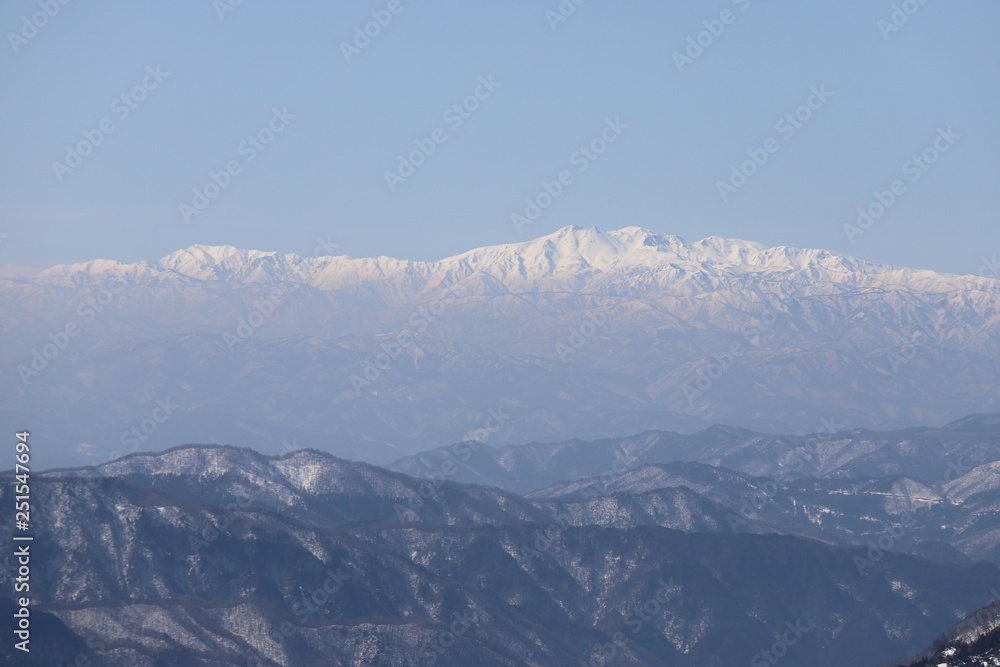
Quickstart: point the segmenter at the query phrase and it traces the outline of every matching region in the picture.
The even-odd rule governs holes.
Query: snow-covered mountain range
[[[0,366],[11,380],[3,389],[3,416],[31,425],[52,443],[61,463],[89,463],[115,454],[192,442],[238,442],[272,452],[304,445],[378,462],[466,438],[503,442],[625,435],[648,429],[694,430],[718,422],[777,432],[811,432],[829,428],[937,425],[973,412],[1000,412],[1000,281],[869,263],[825,251],[776,247],[713,237],[694,243],[631,226],[615,231],[569,227],[532,241],[478,249],[433,263],[386,258],[304,257],[224,247],[193,246],[152,262],[124,263],[108,260],[53,267],[33,275],[0,277]]]
[[[788,282],[779,290],[786,293],[790,287],[812,294],[823,294],[831,283],[905,291],[909,289],[942,294],[959,290],[997,292],[996,280],[972,276],[958,276],[872,263],[823,250],[774,247],[748,241],[711,237],[694,243],[634,226],[611,231],[571,226],[531,241],[480,248],[435,262],[412,261],[383,257],[358,259],[345,256],[306,257],[225,246],[196,245],[170,254],[154,262],[125,263],[104,259],[53,267],[38,273],[29,281],[52,285],[73,285],[84,279],[118,276],[136,283],[147,282],[189,284],[199,281],[250,282],[277,282],[295,279],[321,290],[344,289],[367,283],[407,285],[415,292],[459,283],[477,275],[493,277],[500,292],[519,288],[531,292],[556,286],[584,288],[622,280],[693,294],[710,287],[711,291],[756,281],[765,291],[767,283]]]
[[[36,640],[29,658],[16,657],[11,642],[0,644],[0,664],[217,667],[223,665],[397,665],[548,667],[555,665],[619,665],[623,667],[724,667],[779,663],[791,667],[873,667],[905,660],[933,642],[933,638],[999,594],[1000,570],[996,562],[955,562],[936,551],[914,556],[910,524],[868,479],[792,489],[723,468],[673,462],[623,472],[618,469],[526,497],[494,488],[418,478],[308,450],[273,458],[245,448],[185,446],[154,454],[135,454],[105,465],[33,474],[31,499],[36,550],[31,565],[48,575],[32,578],[31,618]],[[996,627],[991,614],[975,614],[948,633],[948,648]],[[11,550],[0,568],[0,585],[11,591],[17,567]],[[13,504],[14,476],[6,472],[0,480],[0,504]],[[15,602],[0,594],[0,609],[13,620]],[[882,523],[877,538],[862,525]],[[992,663],[940,662],[964,667]]]

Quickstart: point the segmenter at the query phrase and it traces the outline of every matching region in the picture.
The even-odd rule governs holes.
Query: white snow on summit
[[[785,281],[801,284],[829,283],[890,289],[901,286],[938,293],[966,290],[1000,291],[1000,281],[902,268],[863,261],[827,251],[768,246],[748,241],[711,237],[691,243],[677,236],[664,236],[636,226],[609,231],[571,226],[530,241],[479,248],[435,262],[411,261],[385,257],[356,259],[344,256],[305,258],[292,254],[237,249],[231,246],[196,245],[170,254],[157,261],[128,264],[107,260],[52,267],[33,277],[40,284],[73,284],[82,276],[120,276],[126,279],[185,282],[189,280],[261,282],[287,281],[302,282],[321,289],[336,289],[368,282],[395,280],[412,287],[454,284],[475,275],[489,276],[514,289],[553,281],[569,288],[585,289],[590,281],[636,277],[659,286],[696,285],[708,290],[743,280]]]

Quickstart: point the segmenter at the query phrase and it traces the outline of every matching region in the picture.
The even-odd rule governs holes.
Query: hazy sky
[[[609,229],[637,225],[694,240],[713,235],[841,251],[867,259],[965,273],[977,272],[982,257],[1000,253],[1000,188],[996,184],[1000,4],[988,0],[903,2],[887,0],[654,2],[564,1],[565,22],[557,0],[490,2],[408,0],[359,2],[185,0],[180,2],[107,2],[11,0],[0,7],[0,87],[4,92],[0,186],[0,264],[43,265],[95,258],[152,259],[197,242],[313,254],[319,238],[340,244],[332,253],[434,259],[483,245],[524,240],[573,224]],[[406,178],[386,180],[418,143],[434,148]],[[879,209],[877,190],[888,209],[850,239],[843,225],[857,222],[859,207]],[[539,196],[546,208],[519,231],[510,217]],[[748,164],[732,190],[719,191],[751,151],[763,165]],[[205,202],[193,194],[211,184],[210,171],[224,187],[209,186]],[[933,164],[911,162],[926,151]]]

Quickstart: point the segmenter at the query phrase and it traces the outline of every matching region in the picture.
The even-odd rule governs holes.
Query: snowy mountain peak
[[[158,263],[163,266],[177,265],[192,261],[196,261],[204,264],[215,265],[234,260],[245,260],[252,254],[265,254],[254,251],[241,250],[235,247],[227,245],[217,246],[212,246],[201,244],[195,244],[186,249],[179,250],[160,259]]]
[[[222,279],[234,277],[245,276],[250,268],[256,264],[267,263],[276,265],[291,258],[291,256],[282,257],[278,253],[239,249],[235,247],[226,245],[220,246],[194,245],[165,256],[153,265],[160,270],[172,272],[198,279]]]
[[[755,242],[711,236],[695,243],[635,226],[609,231],[572,225],[529,241],[479,248],[435,262],[410,261],[383,257],[354,259],[346,256],[303,258],[293,254],[240,249],[232,246],[195,245],[172,253],[154,262],[123,263],[106,260],[54,267],[33,276],[39,284],[70,285],[117,275],[138,282],[304,282],[324,291],[377,283],[398,285],[391,291],[433,288],[472,280],[497,294],[506,290],[571,289],[596,288],[628,280],[661,293],[666,289],[692,294],[767,283],[786,282],[811,291],[830,292],[819,286],[833,284],[850,288],[909,289],[938,293],[967,290],[1000,291],[1000,281],[901,268],[862,261],[828,251],[766,246]]]
[[[661,235],[642,227],[632,226],[606,232],[596,227],[586,228],[574,225],[527,242],[476,249],[453,258],[442,260],[443,265],[453,260],[467,262],[481,270],[487,270],[490,264],[514,263],[513,258],[526,267],[547,268],[552,271],[591,269],[601,271],[618,271],[629,268],[644,269],[673,266],[689,272],[716,272],[720,270],[748,272],[775,271],[782,272],[814,269],[831,270],[841,273],[858,271],[877,272],[887,268],[880,265],[863,262],[826,251],[767,246],[756,242],[714,236],[692,243],[673,235]]]
[[[482,248],[434,262],[338,256],[314,257],[199,244],[150,262],[121,263],[107,260],[54,268],[27,278],[1,283],[5,342],[0,356],[26,389],[3,404],[11,414],[76,395],[79,412],[56,419],[28,412],[38,423],[52,423],[49,439],[79,444],[81,457],[97,442],[118,442],[123,431],[107,432],[110,424],[144,424],[153,394],[190,405],[155,436],[170,444],[204,438],[204,424],[213,424],[212,441],[237,442],[236,434],[268,448],[293,434],[269,435],[289,422],[296,424],[304,441],[319,435],[352,443],[392,443],[393,456],[417,443],[462,438],[481,428],[490,409],[518,409],[522,415],[494,437],[525,441],[560,434],[621,434],[617,429],[684,429],[716,422],[766,429],[816,430],[835,411],[837,425],[873,427],[891,413],[896,424],[944,421],[957,414],[998,412],[1000,281],[899,268],[856,260],[827,251],[796,249],[715,237],[693,242],[633,226],[610,231],[572,226],[523,242]],[[45,374],[35,378],[31,360],[67,338],[66,322],[79,322],[80,334]],[[741,353],[710,391],[690,391],[733,348]],[[369,388],[371,365],[386,350],[395,350],[391,373],[381,369]],[[994,486],[985,473],[960,489],[969,499]],[[958,422],[951,431],[978,432],[982,425]],[[112,278],[126,289],[105,290]],[[832,459],[815,464],[831,470]]]

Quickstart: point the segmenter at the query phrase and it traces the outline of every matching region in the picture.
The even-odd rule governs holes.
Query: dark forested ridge
[[[931,559],[890,549],[874,554],[823,535],[771,527],[772,516],[746,517],[705,476],[729,479],[736,498],[751,478],[713,468],[686,470],[691,486],[661,488],[653,492],[573,493],[527,498],[498,489],[421,479],[307,450],[272,459],[245,449],[191,446],[155,455],[134,455],[95,469],[50,472],[36,476],[32,496],[39,525],[35,609],[50,622],[52,637],[66,635],[57,664],[70,664],[80,656],[104,665],[590,665],[734,665],[783,654],[782,665],[884,664],[913,655],[956,621],[955,610],[967,613],[985,604],[984,591],[1000,587],[1000,567]]]

